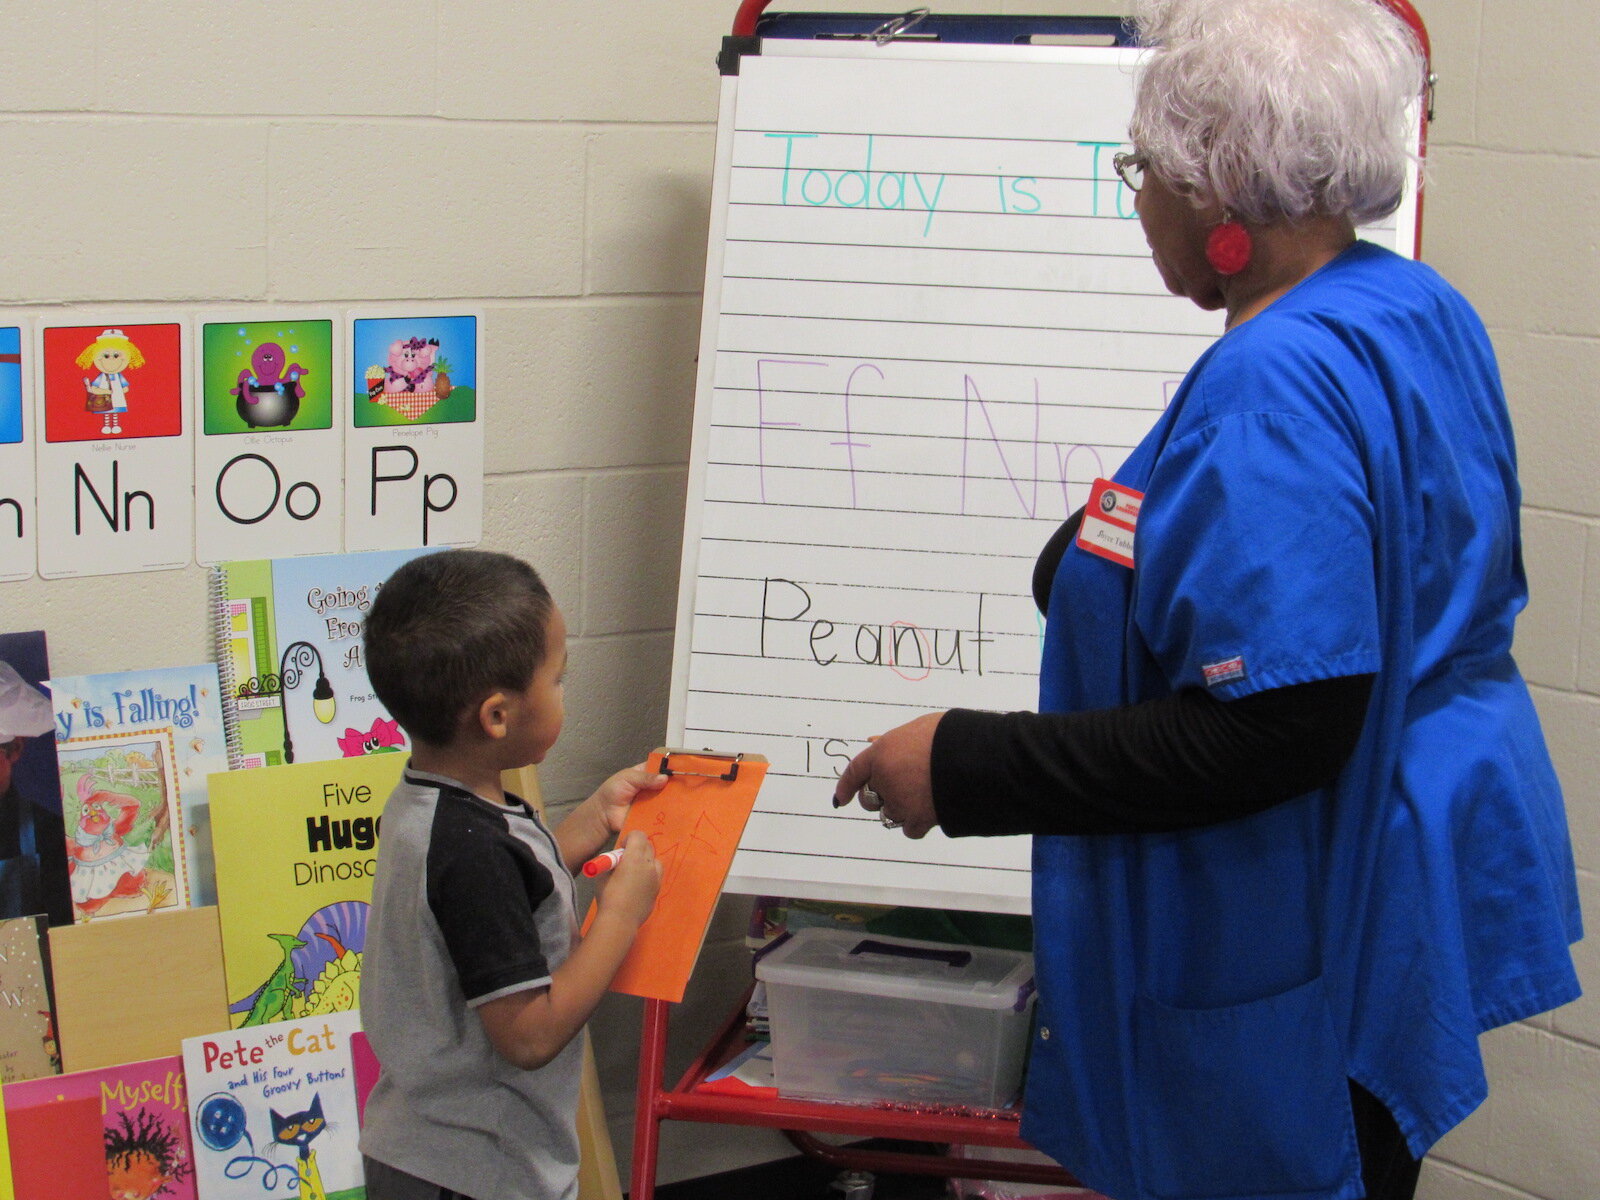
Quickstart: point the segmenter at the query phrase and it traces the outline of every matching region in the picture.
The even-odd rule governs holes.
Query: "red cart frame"
[[[645,1000],[629,1200],[653,1200],[662,1120],[673,1120],[766,1127],[782,1131],[801,1152],[842,1169],[1081,1186],[1071,1174],[1058,1166],[838,1146],[817,1139],[816,1133],[848,1134],[860,1138],[888,1138],[918,1142],[965,1144],[1016,1149],[1030,1148],[1017,1135],[1019,1115],[1014,1109],[981,1114],[926,1112],[908,1108],[734,1096],[694,1091],[707,1076],[736,1052],[743,1042],[744,1002],[735,1009],[730,1019],[672,1089],[663,1088],[670,1006],[666,1001]]]

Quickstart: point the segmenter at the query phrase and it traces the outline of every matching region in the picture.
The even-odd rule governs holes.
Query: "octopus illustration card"
[[[178,879],[180,902],[192,904],[215,903],[207,781],[210,774],[228,767],[218,674],[215,664],[205,664],[52,678],[50,682],[55,719],[58,753],[67,753],[110,734],[150,733],[160,745],[172,747],[178,819],[175,857],[188,867]]]
[[[218,906],[230,1020],[239,1028],[357,1008],[380,814],[404,767],[405,755],[390,754],[221,773],[211,778],[212,826],[217,872]]]
[[[195,413],[196,559],[204,565],[234,559],[337,552],[341,549],[344,517],[343,426],[349,398],[338,382],[344,375],[342,339],[335,337],[337,314],[330,310],[289,308],[254,311],[220,311],[197,316]]]

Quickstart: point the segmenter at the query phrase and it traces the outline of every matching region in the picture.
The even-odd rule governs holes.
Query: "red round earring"
[[[1251,235],[1243,225],[1229,217],[1209,231],[1205,248],[1205,256],[1208,262],[1220,275],[1231,276],[1243,271],[1250,261],[1253,250]]]

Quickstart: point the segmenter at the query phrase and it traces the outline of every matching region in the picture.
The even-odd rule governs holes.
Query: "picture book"
[[[53,716],[46,681],[49,676],[46,637],[42,631],[0,633],[0,918],[45,914],[53,926],[73,923],[73,909],[67,872],[61,791],[53,732]]]
[[[251,767],[342,758],[409,749],[404,734],[374,697],[365,670],[361,633],[366,612],[385,579],[403,563],[425,551],[412,549],[228,562],[212,569],[212,614],[231,767]]]
[[[187,907],[188,867],[181,840],[174,835],[180,823],[175,738],[170,725],[151,729],[111,732],[57,744],[66,831],[65,843],[74,917],[78,922]]]
[[[46,923],[41,915],[0,920],[0,1083],[9,1084],[56,1074],[62,1069],[55,1026]]]
[[[354,1009],[359,1005],[360,971],[379,835],[378,817],[404,766],[405,755],[391,754],[227,772],[212,777],[212,815],[224,973],[231,1021],[242,1027]]]
[[[103,1134],[98,1099],[88,1096],[13,1106],[15,1090],[28,1084],[5,1086],[5,1122],[14,1200],[105,1200],[109,1191],[103,1155]]]
[[[48,1142],[56,1168],[87,1173],[87,1163],[97,1181],[96,1200],[109,1195],[120,1200],[197,1200],[183,1061],[177,1054],[154,1059],[7,1086],[3,1091],[7,1120],[14,1134],[35,1125],[57,1130]],[[96,1120],[85,1130],[78,1117],[87,1107]]]
[[[5,1118],[3,1101],[0,1101],[0,1200],[15,1200],[14,1180],[9,1149],[9,1132]]]
[[[107,740],[140,733],[149,734],[156,743],[172,747],[177,819],[174,857],[183,869],[177,873],[179,904],[214,904],[214,870],[210,846],[208,775],[228,768],[218,673],[214,663],[54,678],[50,681],[58,756],[66,761]]]
[[[194,1142],[194,1161],[200,1200],[260,1200],[261,1196],[324,1200],[364,1200],[365,1190],[359,1146],[359,1123],[351,1042],[360,1025],[358,1013],[346,1012],[184,1039],[183,1056]]]

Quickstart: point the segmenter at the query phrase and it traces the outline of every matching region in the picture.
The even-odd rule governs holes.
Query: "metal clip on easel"
[[[930,7],[921,7],[910,10],[883,23],[867,35],[880,47],[900,37],[909,35],[930,13]]]

